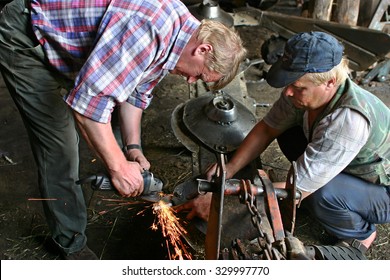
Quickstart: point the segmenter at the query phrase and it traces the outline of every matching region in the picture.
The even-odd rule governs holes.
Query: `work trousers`
[[[369,237],[376,229],[376,224],[390,223],[390,186],[386,186],[376,185],[349,174],[344,173],[340,173],[325,185],[303,200],[303,206],[307,207],[309,211],[323,226],[327,232],[341,240],[350,239],[354,239],[363,240]],[[295,161],[304,151],[307,145],[307,140],[304,135],[301,127],[295,127],[282,134],[278,139],[278,143],[282,151],[290,161]]]
[[[78,251],[84,247],[86,243],[85,228],[86,230],[87,217],[85,201],[80,186],[75,183],[78,179],[79,167],[79,139],[72,113],[64,101],[61,93],[68,81],[48,65],[42,48],[37,41],[32,31],[29,12],[25,5],[24,0],[14,0],[3,8],[0,15],[0,69],[8,89],[21,115],[29,137],[31,147],[38,170],[38,183],[42,198],[51,198],[43,202],[44,209],[48,225],[51,231],[53,239],[59,247],[63,254],[70,254]]]

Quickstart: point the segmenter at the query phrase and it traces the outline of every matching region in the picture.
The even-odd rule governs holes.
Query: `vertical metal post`
[[[205,242],[205,259],[210,260],[215,260],[219,259],[220,246],[221,240],[222,224],[222,220],[224,200],[224,196],[226,176],[225,159],[225,154],[219,154],[218,163],[218,172],[217,183],[218,189],[213,193],[210,207],[210,211],[207,230]]]

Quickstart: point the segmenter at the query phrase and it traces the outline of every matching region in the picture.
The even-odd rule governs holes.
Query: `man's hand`
[[[219,174],[220,172],[219,168],[218,170],[218,165],[219,164],[216,163],[212,164],[207,168],[205,172],[206,174],[206,180],[211,181],[212,181],[217,177],[222,176]],[[232,171],[231,172],[231,167],[228,162],[225,166],[226,175],[226,179],[230,179],[234,175]]]
[[[137,162],[128,161],[120,148],[112,131],[111,124],[109,123],[101,123],[91,120],[76,112],[75,113],[75,119],[79,126],[81,132],[91,149],[94,150],[99,158],[103,160],[113,184],[120,194],[125,197],[134,197],[142,194],[144,186],[143,185],[143,176],[142,178],[143,167]],[[138,150],[139,155],[141,155],[144,160],[146,160],[140,150]],[[142,164],[146,167],[148,167],[148,162]]]
[[[114,186],[122,197],[133,197],[141,195],[143,191],[144,187],[143,182],[144,184],[143,178],[141,173],[143,170],[139,164],[135,162],[126,161],[125,163],[119,170],[110,172],[111,180]]]
[[[198,217],[206,221],[208,221],[209,216],[210,208],[212,193],[208,193],[204,195],[200,195],[193,199],[181,205],[174,207],[177,212],[186,211],[190,211],[186,217],[189,221],[195,217]],[[211,182],[216,176],[220,176],[218,171],[218,163],[213,163],[215,164],[210,165],[205,172],[206,174],[206,179]],[[231,176],[227,168],[227,177]]]
[[[137,149],[132,149],[125,152],[126,158],[130,161],[136,162],[139,163],[139,164],[143,170],[149,170],[151,165],[144,155],[141,150]]]
[[[210,208],[212,193],[208,193],[204,195],[199,195],[199,196],[181,205],[174,207],[174,209],[178,212],[185,211],[189,211],[188,215],[185,217],[189,220],[193,219],[194,217],[198,217],[206,221],[208,221],[209,216]]]
[[[215,176],[219,176],[218,171],[217,169],[218,165],[219,164],[215,163],[211,165],[206,169],[205,174],[206,172],[206,180],[210,182],[212,181]]]

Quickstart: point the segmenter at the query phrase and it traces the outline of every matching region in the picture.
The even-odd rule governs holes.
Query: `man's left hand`
[[[149,170],[151,165],[144,155],[141,150],[137,149],[133,149],[126,152],[126,158],[130,161],[134,161],[139,163],[141,167],[145,170]]]
[[[174,207],[174,209],[178,212],[185,211],[189,211],[188,215],[185,217],[189,220],[193,219],[194,217],[198,217],[206,221],[207,223],[209,216],[210,208],[212,193],[210,192],[211,193],[207,193],[204,195],[200,195],[197,197],[181,205]]]

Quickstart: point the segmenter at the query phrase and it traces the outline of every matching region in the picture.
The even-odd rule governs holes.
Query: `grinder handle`
[[[111,191],[115,190],[112,183],[110,177],[105,174],[96,174],[79,180],[75,183],[80,185],[86,183],[90,183],[93,190],[106,191]],[[149,171],[145,170],[142,174],[144,181],[144,189],[142,195],[147,195],[153,193],[162,191],[163,184],[162,181],[154,177],[153,173]]]

